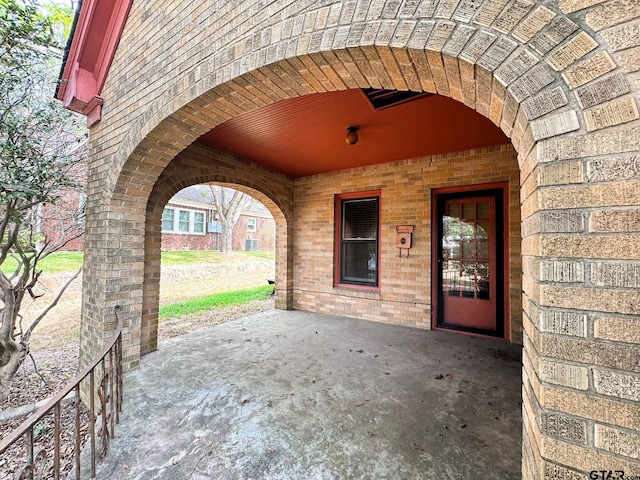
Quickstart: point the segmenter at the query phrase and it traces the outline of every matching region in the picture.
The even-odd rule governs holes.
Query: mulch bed
[[[78,342],[74,342],[55,349],[43,349],[32,353],[33,362],[29,357],[14,377],[8,398],[2,400],[0,407],[3,411],[16,407],[31,404],[49,398],[62,389],[78,372]],[[36,424],[34,431],[34,452],[36,452],[36,471],[33,478],[53,478],[54,427],[53,411]],[[75,404],[71,402],[64,402],[61,409],[61,471],[63,475],[71,470],[74,456],[75,440]],[[14,444],[0,459],[0,480],[12,479],[17,471],[25,465],[26,453],[25,441],[22,439]],[[20,417],[0,424],[0,437],[7,435],[21,424],[27,417]],[[85,406],[81,404],[81,423],[80,434],[84,445],[88,428],[89,415]]]
[[[36,463],[36,469],[34,473],[34,479],[48,479],[53,478],[54,464],[54,421],[52,412],[41,419],[34,428],[34,448]],[[75,456],[75,424],[76,410],[74,402],[68,402],[61,405],[60,468],[62,479],[72,469]],[[8,480],[13,479],[15,474],[26,465],[26,449],[24,437],[15,443],[5,452],[0,460],[0,480]],[[89,419],[89,414],[85,406],[81,402],[80,407],[80,431],[81,449],[88,439]],[[0,425],[0,430],[4,436],[20,425],[25,418],[19,418]]]

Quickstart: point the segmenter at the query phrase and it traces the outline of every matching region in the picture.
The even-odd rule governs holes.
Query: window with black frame
[[[357,198],[341,199],[340,204],[340,263],[339,268],[340,274],[339,283],[346,284],[373,286],[378,286],[378,260],[379,197],[369,197],[367,198]]]

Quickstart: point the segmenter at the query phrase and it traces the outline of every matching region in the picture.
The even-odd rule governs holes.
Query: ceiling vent
[[[375,110],[383,109],[401,104],[415,99],[433,95],[434,94],[423,92],[404,91],[394,90],[389,90],[369,88],[370,89],[362,89],[362,90]]]

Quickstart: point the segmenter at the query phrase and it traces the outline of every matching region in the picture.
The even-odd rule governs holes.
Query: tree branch
[[[29,350],[27,350],[27,356],[31,359],[35,373],[39,376],[43,383],[48,384],[48,382],[45,377],[41,374],[39,370],[35,360],[33,356]]]

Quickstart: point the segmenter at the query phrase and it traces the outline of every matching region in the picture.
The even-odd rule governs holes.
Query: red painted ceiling
[[[298,177],[355,167],[510,143],[509,139],[489,120],[457,101],[438,95],[425,96],[376,111],[361,90],[342,91],[309,95],[276,103],[236,117],[220,125],[201,137],[202,141],[247,159],[267,166],[293,177]],[[358,126],[359,143],[351,146],[345,143],[346,126]]]

